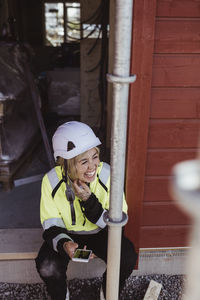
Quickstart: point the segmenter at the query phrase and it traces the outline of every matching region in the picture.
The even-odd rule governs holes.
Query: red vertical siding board
[[[134,5],[134,12],[131,73],[137,74],[137,80],[130,89],[130,99],[127,156],[126,193],[129,209],[129,222],[126,229],[127,234],[134,242],[137,247],[179,247],[188,245],[187,235],[190,228],[190,219],[178,209],[169,192],[169,184],[172,168],[177,162],[195,158],[199,133],[200,99],[199,95],[200,87],[200,78],[199,74],[200,64],[200,40],[199,35],[200,13],[200,0],[165,0],[143,1],[135,0]]]
[[[147,0],[135,0],[134,5],[133,36],[132,43],[132,52],[131,73],[137,75],[137,81],[131,86],[130,93],[130,103],[129,110],[128,133],[127,158],[126,187],[126,196],[129,208],[129,221],[126,227],[126,233],[135,244],[136,248],[139,249],[139,240],[140,222],[142,207],[144,187],[144,182],[147,140],[150,104],[151,88],[152,68],[154,41],[154,30],[156,7],[156,0],[149,1]]]

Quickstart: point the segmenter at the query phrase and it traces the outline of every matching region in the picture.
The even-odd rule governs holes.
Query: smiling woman
[[[41,221],[44,231],[43,237],[44,242],[36,259],[36,267],[41,277],[47,285],[47,289],[50,295],[53,300],[62,300],[69,299],[69,293],[66,282],[66,270],[70,259],[72,259],[76,249],[86,249],[86,247],[94,253],[90,257],[91,260],[95,255],[107,262],[107,242],[108,234],[107,225],[104,219],[104,214],[109,208],[110,186],[110,168],[108,164],[99,161],[99,149],[97,148],[101,143],[99,139],[88,125],[80,122],[72,121],[59,126],[53,137],[53,142],[54,156],[59,164],[44,176],[42,183],[41,200]],[[136,263],[137,255],[131,242],[122,234],[121,262],[120,279],[120,292],[122,289],[125,281],[131,273]],[[106,273],[103,274],[103,287],[101,291],[101,299],[104,299],[106,288]],[[127,205],[124,197],[123,202],[123,211],[127,214]]]
[[[91,182],[95,179],[97,168],[100,162],[99,159],[99,153],[97,150],[97,148],[93,148],[85,152],[80,158],[80,154],[76,159],[76,164],[75,164],[77,180],[78,179],[81,181],[89,183]]]
[[[73,180],[78,179],[78,174],[79,170],[82,170],[84,165],[86,166],[88,160],[88,156],[89,156],[91,151],[92,155],[92,156],[94,160],[98,159],[99,160],[99,157],[100,151],[98,147],[94,147],[94,148],[79,155],[71,159],[68,159],[67,162],[67,167],[68,173],[72,181]],[[59,157],[57,161],[58,165],[61,165],[64,169],[64,159],[60,157]],[[98,161],[98,165],[99,163],[100,161]],[[94,158],[93,156],[94,154]]]

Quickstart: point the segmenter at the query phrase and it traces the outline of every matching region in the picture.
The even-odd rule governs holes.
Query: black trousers
[[[41,277],[45,283],[47,287],[48,292],[53,300],[65,300],[67,287],[66,279],[66,272],[68,264],[70,260],[69,256],[66,253],[66,257],[62,256],[51,248],[45,241],[40,250],[36,259],[36,267]],[[70,234],[71,238],[79,245],[79,248],[82,248],[86,245],[88,249],[92,250],[94,254],[106,262],[107,262],[107,249],[108,233],[105,228],[96,234],[88,235],[76,235]],[[120,278],[119,287],[120,291],[122,290],[126,279],[127,279],[132,272],[136,263],[137,258],[137,254],[131,241],[122,234],[121,252],[120,273]],[[106,294],[106,271],[103,275],[103,286],[104,294]]]

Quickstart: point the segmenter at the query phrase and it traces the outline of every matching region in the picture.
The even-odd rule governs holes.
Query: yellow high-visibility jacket
[[[104,212],[109,209],[110,181],[110,166],[106,163],[101,162],[97,170],[97,175],[95,179],[89,186],[92,194],[87,201],[83,201],[75,197],[73,202],[68,201],[66,194],[66,184],[63,179],[62,168],[58,166],[54,168],[45,175],[42,182],[40,212],[41,221],[44,231],[45,229],[43,236],[46,242],[50,243],[56,252],[63,248],[62,246],[65,241],[72,240],[69,233],[76,234],[92,234],[96,233],[106,226],[103,216]],[[123,211],[127,214],[127,205],[124,197],[123,202]]]

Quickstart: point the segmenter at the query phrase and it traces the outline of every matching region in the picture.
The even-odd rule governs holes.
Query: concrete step
[[[1,239],[0,248],[0,260],[8,260],[33,259],[40,248],[42,243],[42,229],[38,228],[33,228],[35,229],[0,229],[0,241]]]
[[[41,282],[41,280],[35,269],[35,265],[34,260],[40,247],[42,243],[42,230],[38,228],[34,229],[0,229],[0,241],[1,239],[0,248],[0,282],[19,283],[36,283]]]

